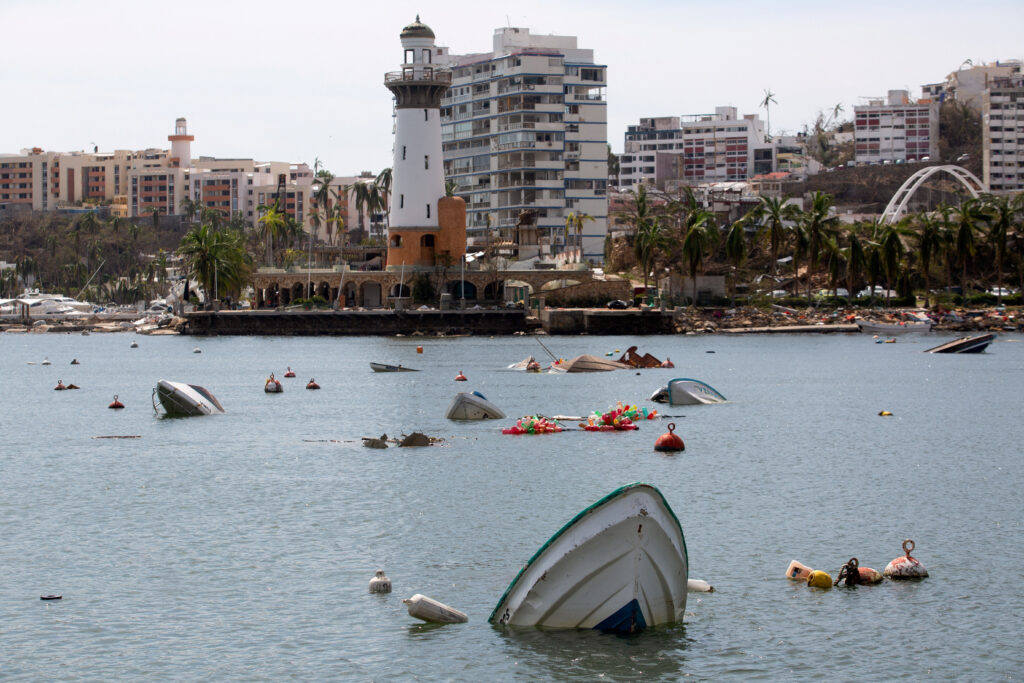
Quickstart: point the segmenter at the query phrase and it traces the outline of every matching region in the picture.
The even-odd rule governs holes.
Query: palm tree
[[[590,221],[595,221],[594,217],[586,213],[578,212],[574,214],[573,226],[575,230],[578,263],[582,263],[583,252],[582,245],[582,232],[585,222]],[[490,218],[488,214],[488,220]]]
[[[220,210],[212,208],[203,207],[201,211],[201,221],[209,225],[214,231],[218,231],[222,226],[224,222],[224,215]]]
[[[159,231],[160,223],[160,213],[159,209],[155,207],[151,209],[151,220],[153,228],[155,232]]]
[[[389,230],[389,217],[390,195],[393,177],[392,168],[389,167],[382,170],[376,177],[375,183],[378,188],[380,199],[380,207],[384,214],[385,220],[385,231]]]
[[[746,260],[748,254],[747,250],[746,229],[749,220],[746,217],[733,223],[727,234],[725,246],[726,256],[737,270],[742,267]]]
[[[922,274],[924,282],[924,305],[927,309],[930,304],[930,271],[935,256],[940,253],[942,246],[941,224],[930,215],[923,213],[918,216],[918,229],[914,234],[914,238],[917,244],[917,253],[920,260]]]
[[[207,224],[200,224],[187,232],[183,237],[177,251],[184,261],[188,277],[197,280],[203,288],[208,303],[220,298],[222,293],[237,287],[242,284],[247,276],[247,262],[242,234],[231,231],[215,231]]]
[[[755,210],[755,217],[760,225],[759,234],[767,232],[768,237],[771,262],[771,273],[773,277],[777,275],[777,263],[779,251],[790,230],[789,224],[796,219],[797,209],[795,205],[787,204],[785,199],[761,196],[760,200],[761,204]]]
[[[998,303],[1002,303],[1003,266],[1009,233],[1014,224],[1014,220],[1019,210],[1015,202],[1006,196],[989,195],[983,195],[982,204],[982,209],[986,215],[988,228],[988,240],[993,250],[997,275],[996,283]]]
[[[770,130],[770,104],[778,104],[774,96],[775,94],[768,89],[764,89],[764,94],[765,96],[760,105],[762,107],[766,108],[767,130],[766,136],[769,141],[771,139]]]
[[[182,211],[187,223],[191,224],[194,223],[197,215],[201,216],[204,208],[201,202],[197,200],[193,200],[187,196],[182,199],[180,204]]]
[[[847,292],[852,302],[856,289],[857,281],[862,277],[867,265],[867,258],[864,247],[858,235],[856,230],[851,230],[848,237],[848,247],[844,250],[845,254],[847,281]]]
[[[693,293],[692,304],[696,305],[697,276],[703,267],[704,260],[718,240],[718,233],[713,212],[702,209],[697,209],[688,213],[683,223],[682,254],[687,264],[692,281],[692,287]]]
[[[886,276],[887,283],[886,296],[886,306],[889,306],[892,288],[896,286],[900,267],[906,250],[901,237],[907,232],[902,221],[896,224],[889,223],[881,225],[881,229],[877,236],[881,253],[882,263]]]
[[[964,297],[967,293],[967,268],[969,260],[974,256],[976,248],[974,235],[978,228],[978,223],[985,218],[981,211],[978,199],[972,198],[964,201],[956,212],[956,222],[954,248],[954,252],[961,267],[961,286]]]
[[[871,240],[865,245],[866,266],[866,270],[868,277],[870,290],[869,299],[869,303],[873,303],[877,289],[879,280],[884,269],[881,246],[878,242]]]
[[[832,206],[832,196],[822,192],[818,191],[812,194],[810,208],[800,214],[800,219],[807,238],[808,272],[808,301],[811,297],[812,278],[817,270],[823,240],[834,233],[835,227],[839,221],[838,217],[830,214]]]
[[[618,155],[614,154],[609,143],[607,146],[607,152],[608,172],[609,178],[614,178],[616,188],[619,184],[620,166],[620,161]]]
[[[279,211],[278,202],[270,206],[262,205],[257,208],[263,214],[258,220],[260,227],[260,235],[266,246],[266,256],[268,266],[274,266],[274,242],[280,238],[286,227],[286,215]]]
[[[643,279],[645,291],[648,283],[648,275],[657,252],[665,248],[668,243],[668,238],[663,227],[657,217],[648,217],[636,226],[636,231],[634,237],[634,252],[639,266],[643,272]]]

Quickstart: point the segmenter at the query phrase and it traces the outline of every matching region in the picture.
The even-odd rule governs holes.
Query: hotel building
[[[938,160],[939,119],[939,103],[926,98],[912,104],[906,90],[890,90],[886,99],[879,98],[870,100],[868,104],[854,107],[855,123],[854,131],[855,149],[856,164],[895,163]]]
[[[1021,192],[1024,188],[1024,74],[992,79],[984,94],[982,110],[983,136],[983,181],[992,193]]]
[[[522,213],[529,210],[536,218],[537,245],[520,239],[519,257],[556,255],[576,248],[575,235],[566,231],[566,219],[570,213],[593,216],[581,227],[582,260],[602,261],[608,219],[606,66],[595,63],[593,50],[578,48],[576,36],[532,35],[526,28],[497,28],[490,53],[450,55],[446,48],[436,47],[432,59],[452,70],[452,83],[441,102],[442,148],[446,181],[458,184],[455,193],[467,202],[467,235],[471,245],[488,241],[488,225],[509,240]]]

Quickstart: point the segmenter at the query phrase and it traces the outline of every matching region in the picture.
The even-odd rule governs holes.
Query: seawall
[[[314,336],[369,336],[423,333],[428,334],[459,334],[466,333],[496,335],[511,334],[528,330],[526,312],[522,310],[423,311],[293,311],[260,310],[250,311],[193,312],[186,314],[187,323],[182,333],[202,336],[221,335]]]

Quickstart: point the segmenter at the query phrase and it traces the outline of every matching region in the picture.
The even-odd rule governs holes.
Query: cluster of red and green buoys
[[[526,416],[518,420],[515,426],[501,430],[503,434],[539,434],[561,432],[562,428],[558,423],[541,416]]]
[[[620,401],[616,406],[604,412],[596,411],[588,416],[586,424],[581,425],[585,431],[626,431],[638,429],[637,423],[644,420],[655,419],[657,415],[657,409],[648,412],[646,407],[640,409],[635,405],[624,404]]]

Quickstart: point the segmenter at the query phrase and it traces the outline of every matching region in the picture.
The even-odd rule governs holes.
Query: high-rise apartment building
[[[982,115],[983,129],[983,181],[992,193],[1017,192],[1024,190],[1024,74],[992,79],[983,97]]]
[[[907,90],[890,90],[886,99],[879,98],[870,100],[868,104],[854,107],[855,162],[859,164],[872,163],[897,163],[921,161],[938,158],[939,120],[939,104],[929,99],[924,99],[912,104]]]
[[[510,237],[523,211],[531,211],[536,222],[539,245],[519,244],[519,258],[576,248],[576,233],[565,228],[569,214],[592,216],[581,225],[582,258],[601,262],[607,226],[607,147],[606,66],[595,63],[593,50],[578,48],[576,36],[532,35],[526,28],[502,28],[495,31],[491,53],[452,55],[444,48],[435,48],[434,61],[451,67],[452,83],[441,102],[442,144],[446,181],[457,183],[455,193],[467,202],[467,232],[470,243],[484,244],[489,226]]]
[[[721,106],[712,114],[664,117],[642,118],[639,124],[629,126],[625,134],[624,151],[620,159],[620,185],[629,186],[643,183],[664,187],[670,180],[692,185],[711,182],[738,181],[775,170],[772,144],[766,141],[763,121],[756,115],[746,115],[740,118],[735,107]]]

